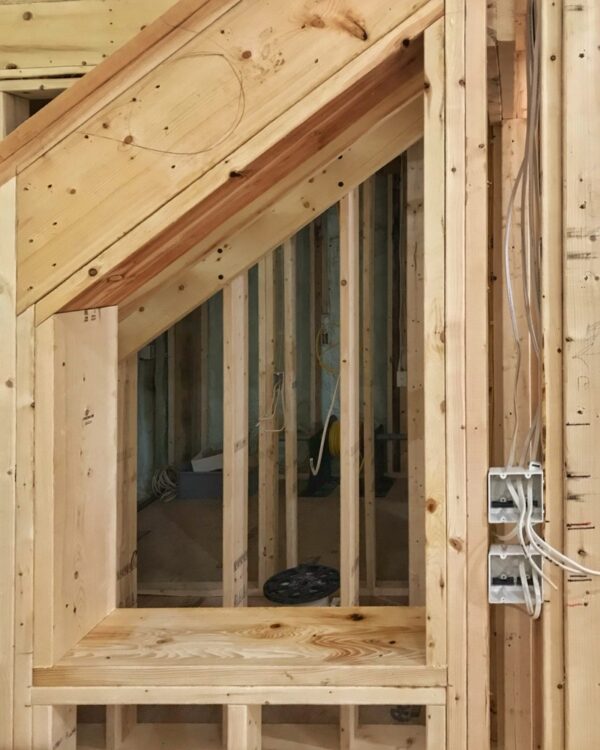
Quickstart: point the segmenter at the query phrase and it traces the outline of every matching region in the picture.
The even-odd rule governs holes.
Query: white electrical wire
[[[313,457],[309,459],[310,470],[313,476],[316,476],[320,470],[324,448],[325,442],[327,436],[329,423],[332,416],[340,380],[340,375],[338,375],[329,408],[325,421],[322,433],[319,452],[316,467],[314,466]]]
[[[527,68],[528,113],[524,155],[509,197],[503,247],[503,261],[510,318],[516,356],[513,401],[514,422],[507,464],[509,468],[518,465],[525,468],[527,460],[535,461],[539,453],[541,441],[542,366],[541,297],[539,275],[541,266],[540,195],[538,152],[538,136],[540,105],[540,66],[541,62],[539,1],[531,0],[529,7],[529,38]],[[535,620],[540,615],[542,604],[541,578],[545,579],[552,587],[557,588],[535,560],[534,554],[571,574],[600,577],[600,570],[590,569],[551,546],[536,530],[533,518],[533,484],[531,479],[527,480],[527,492],[522,478],[513,478],[509,475],[506,480],[508,491],[520,515],[514,531],[500,538],[504,541],[516,536],[531,568],[533,596],[526,578],[525,561],[518,564],[526,609]],[[510,251],[515,206],[519,189],[521,214],[521,267],[522,291],[528,336],[536,363],[537,378],[536,407],[516,465],[518,435],[520,426],[517,394],[522,370],[522,351],[513,284]]]
[[[163,502],[169,502],[175,499],[177,495],[177,473],[174,467],[168,466],[154,471],[151,484],[153,494]]]
[[[259,417],[256,427],[264,433],[282,433],[285,429],[286,423],[285,419],[286,415],[285,401],[284,372],[275,372],[276,379],[273,386],[271,405],[269,414]],[[264,424],[268,422],[272,422],[276,419],[279,403],[281,406],[282,422],[280,427],[268,428]]]

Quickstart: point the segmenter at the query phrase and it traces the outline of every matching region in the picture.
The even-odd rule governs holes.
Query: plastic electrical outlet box
[[[505,545],[497,544],[490,547],[488,558],[488,599],[491,604],[525,604],[525,597],[521,580],[520,564],[524,562],[527,581],[532,600],[535,596],[535,591],[533,585],[531,564],[520,545]],[[532,558],[541,570],[542,564],[542,556],[533,552]],[[540,586],[544,583],[540,579]]]
[[[522,482],[525,494],[527,498],[528,485],[531,484],[533,492],[533,503],[532,522],[536,524],[542,523],[544,519],[543,472],[540,464],[532,463],[527,468],[519,467],[491,467],[488,472],[488,520],[490,524],[509,523],[518,523],[520,514],[509,491],[508,482],[513,482],[514,487],[518,482]]]

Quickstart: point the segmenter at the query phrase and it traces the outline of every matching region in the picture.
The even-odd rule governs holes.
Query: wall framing
[[[485,3],[447,0],[445,19],[439,20],[425,32],[425,70],[426,78],[424,135],[425,171],[425,206],[424,304],[427,357],[424,372],[425,393],[435,394],[425,412],[426,437],[424,448],[428,470],[425,477],[427,611],[426,656],[422,675],[431,672],[439,684],[398,687],[394,694],[375,684],[362,686],[361,692],[343,684],[325,694],[310,684],[296,694],[296,701],[339,701],[351,708],[360,702],[401,700],[428,705],[428,748],[450,747],[483,750],[489,745],[487,662],[488,621],[482,572],[482,556],[487,546],[487,528],[475,503],[482,490],[487,463],[487,382],[470,380],[465,367],[465,356],[487,368],[487,258],[485,216],[487,169],[485,72],[481,70],[480,57],[485,54]],[[73,685],[38,684],[33,688],[39,727],[45,727],[54,740],[61,732],[72,740],[72,710],[44,709],[42,704],[57,705],[56,697],[69,704],[94,700],[122,704],[141,698],[128,687],[110,696],[110,686],[97,686],[94,693]],[[256,747],[256,727],[260,725],[259,711],[252,710],[253,701],[272,699],[274,694],[251,689],[239,691],[241,700],[230,713],[229,744],[240,730],[247,747]],[[173,686],[157,687],[153,700],[182,700],[181,692]],[[33,308],[29,305],[19,317],[25,344],[32,325]],[[214,686],[209,693],[186,693],[188,701],[215,700]],[[359,389],[350,387],[348,396],[358,409]],[[445,665],[448,669],[448,708],[446,713]],[[37,330],[56,323],[58,318],[49,317]],[[355,606],[357,597],[348,595],[346,604]],[[38,322],[49,314],[54,303],[46,307]],[[1,317],[15,318],[14,306]],[[57,667],[63,653],[46,666]],[[16,363],[18,354],[10,352],[7,359]],[[289,688],[285,699],[294,700],[293,688]],[[133,352],[135,347],[121,349],[121,356]],[[112,582],[115,586],[117,564],[115,560]],[[26,414],[22,415],[23,429],[27,432]],[[16,404],[14,421],[17,425],[19,418]],[[466,44],[467,35],[477,44]],[[115,436],[115,484],[117,456]],[[35,679],[46,680],[40,671]],[[39,349],[36,356],[49,356]],[[25,394],[28,380],[23,376]],[[453,618],[446,617],[452,607]]]

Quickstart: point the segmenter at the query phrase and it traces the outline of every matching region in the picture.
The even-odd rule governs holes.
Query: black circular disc
[[[322,599],[331,595],[339,589],[340,580],[338,571],[330,567],[319,565],[307,565],[303,564],[296,567],[285,570],[274,575],[265,582],[263,589],[264,597],[275,603],[289,605],[310,603]]]

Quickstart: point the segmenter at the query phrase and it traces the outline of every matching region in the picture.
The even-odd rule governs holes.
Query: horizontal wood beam
[[[239,704],[242,700],[245,704],[300,705],[445,705],[446,689],[442,687],[314,687],[287,685],[279,687],[246,687],[214,686],[209,688],[196,686],[168,687],[150,686],[142,689],[127,686],[105,687],[92,686],[78,687],[33,687],[32,700],[34,705],[103,705],[135,703],[149,705],[182,705],[186,704],[205,705]]]
[[[19,310],[35,302],[86,266],[84,289],[61,300],[60,310],[117,304],[233,214],[250,205],[257,196],[282,179],[411,75],[406,68],[419,58],[419,45],[410,42],[442,14],[442,0],[397,1],[390,11],[386,0],[375,0],[365,8],[360,23],[333,5],[307,16],[304,0],[295,0],[285,13],[273,18],[272,9],[255,0],[242,0],[211,24],[205,7],[119,73],[121,84],[107,93],[106,86],[78,104],[64,121],[60,140],[32,163],[23,164],[18,154],[8,160],[8,171],[18,170],[20,217],[17,241],[19,257]],[[180,97],[177,84],[185,77],[188,96]]]
[[[127,304],[120,306],[119,345],[120,357],[124,357],[140,348],[214,294],[230,279],[257,262],[267,252],[280,244],[316,216],[338,201],[347,190],[359,184],[419,139],[423,132],[423,102],[421,96],[395,112],[345,150],[331,154],[332,161],[313,173],[274,203],[241,231],[221,238],[221,243],[206,249],[206,254],[192,266],[179,269],[173,266],[158,277],[161,284],[133,297]],[[204,247],[203,243],[192,252],[197,256]],[[226,245],[228,252],[220,252]],[[46,311],[40,313],[41,320]]]

